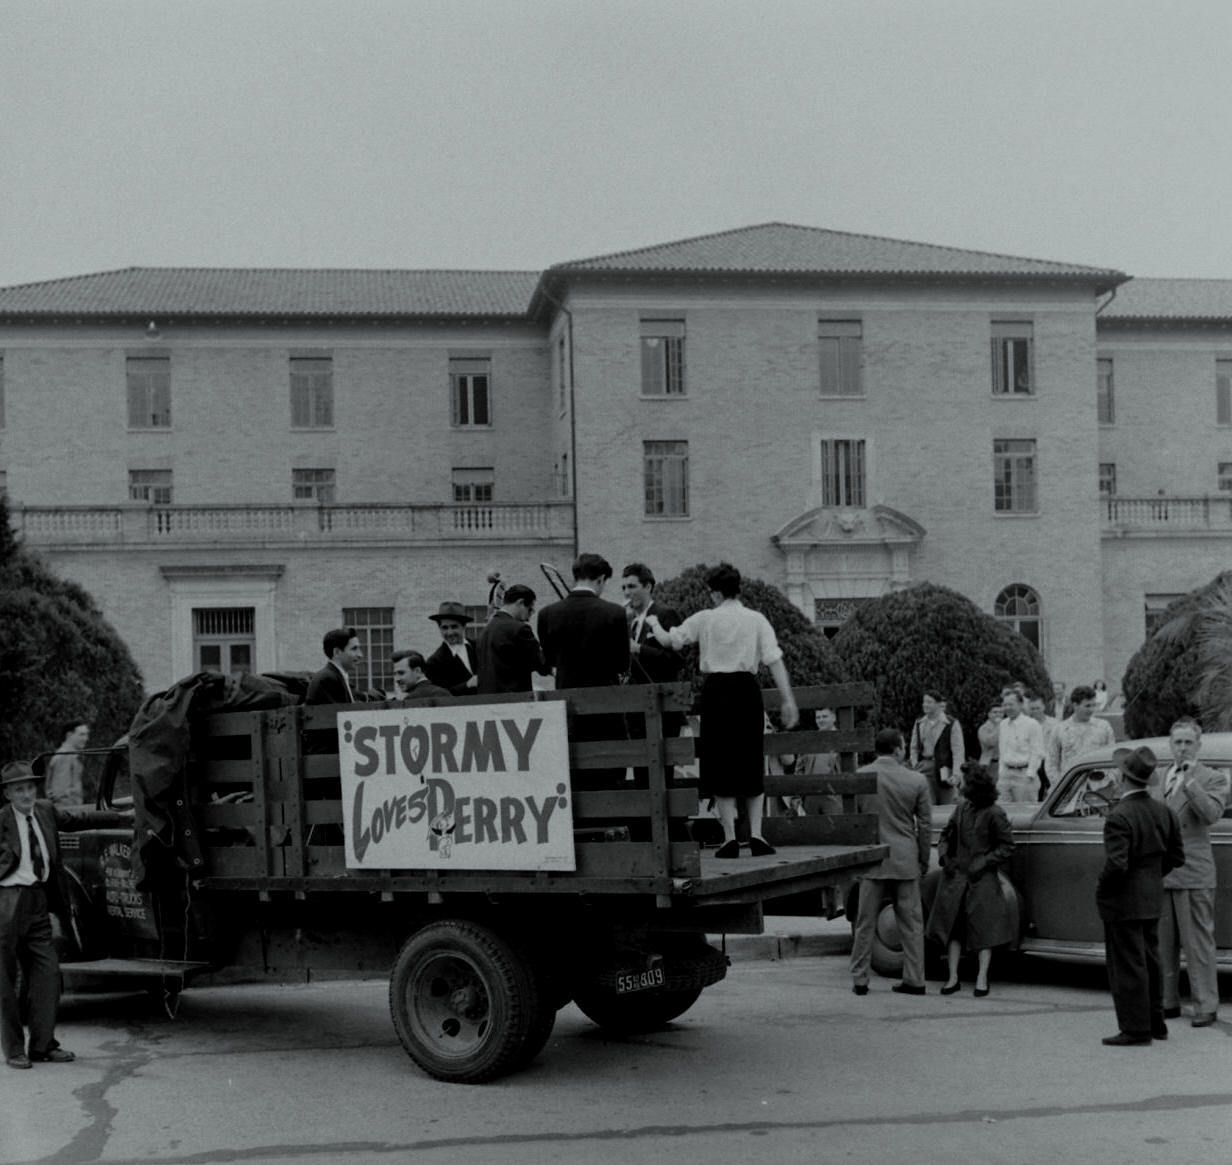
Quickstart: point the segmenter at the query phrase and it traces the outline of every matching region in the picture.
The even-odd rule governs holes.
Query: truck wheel
[[[532,1055],[541,1048],[551,1030],[544,1020],[537,984],[529,963],[502,936],[485,926],[463,920],[444,920],[430,923],[409,938],[398,955],[390,978],[390,1008],[395,1029],[406,1052],[426,1073],[447,1082],[480,1083],[520,1067],[533,1040],[540,1040]]]
[[[655,991],[619,995],[611,988],[591,986],[578,991],[574,1000],[579,1009],[596,1025],[620,1034],[637,1034],[658,1029],[686,1012],[701,995],[702,988]]]

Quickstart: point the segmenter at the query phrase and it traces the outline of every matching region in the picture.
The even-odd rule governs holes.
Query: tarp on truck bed
[[[176,870],[178,879],[204,867],[199,832],[189,812],[191,801],[185,785],[193,722],[215,712],[271,709],[304,702],[308,674],[286,673],[235,677],[200,671],[145,699],[128,732],[130,769],[135,812],[132,869],[139,889],[151,890]]]

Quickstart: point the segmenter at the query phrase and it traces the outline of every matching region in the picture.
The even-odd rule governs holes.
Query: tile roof
[[[1040,276],[1089,278],[1114,284],[1128,278],[1123,273],[1109,269],[994,254],[781,223],[769,223],[681,240],[666,244],[554,265],[549,273],[592,272],[736,272],[759,273],[989,275],[996,276]]]
[[[1232,279],[1187,279],[1135,278],[1117,289],[1116,297],[1100,312],[1099,320],[1141,320],[1158,319],[1189,320],[1219,320],[1232,321]]]
[[[0,316],[103,316],[320,317],[525,316],[540,274],[523,271],[165,268],[134,267],[0,289]]]

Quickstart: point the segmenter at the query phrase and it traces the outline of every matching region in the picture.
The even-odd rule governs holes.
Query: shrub
[[[11,527],[7,503],[0,495],[0,646],[0,760],[30,759],[59,745],[62,724],[72,720],[91,724],[92,745],[108,745],[125,732],[143,696],[141,676],[125,644],[100,613],[90,596],[77,584],[57,578],[38,556],[20,544]]]
[[[841,628],[833,644],[851,679],[872,682],[877,694],[873,720],[879,725],[899,727],[906,734],[920,714],[921,693],[927,688],[937,688],[947,699],[947,710],[961,722],[968,753],[979,756],[977,729],[1005,686],[1021,681],[1030,692],[1051,693],[1050,678],[1037,651],[1027,639],[980,609],[959,592],[930,583],[921,583],[861,605]]]
[[[1174,601],[1166,610],[1161,623],[1130,660],[1122,680],[1125,733],[1130,738],[1167,735],[1174,720],[1183,715],[1195,716],[1208,731],[1232,729],[1232,571],[1225,571],[1209,583]]]

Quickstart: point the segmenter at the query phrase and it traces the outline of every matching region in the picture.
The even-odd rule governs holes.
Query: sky
[[[519,0],[0,0],[0,286],[131,266],[543,269],[549,264],[773,221],[1117,269],[1133,275],[1232,279],[1232,136],[1228,124],[1232,3],[1220,0]]]

